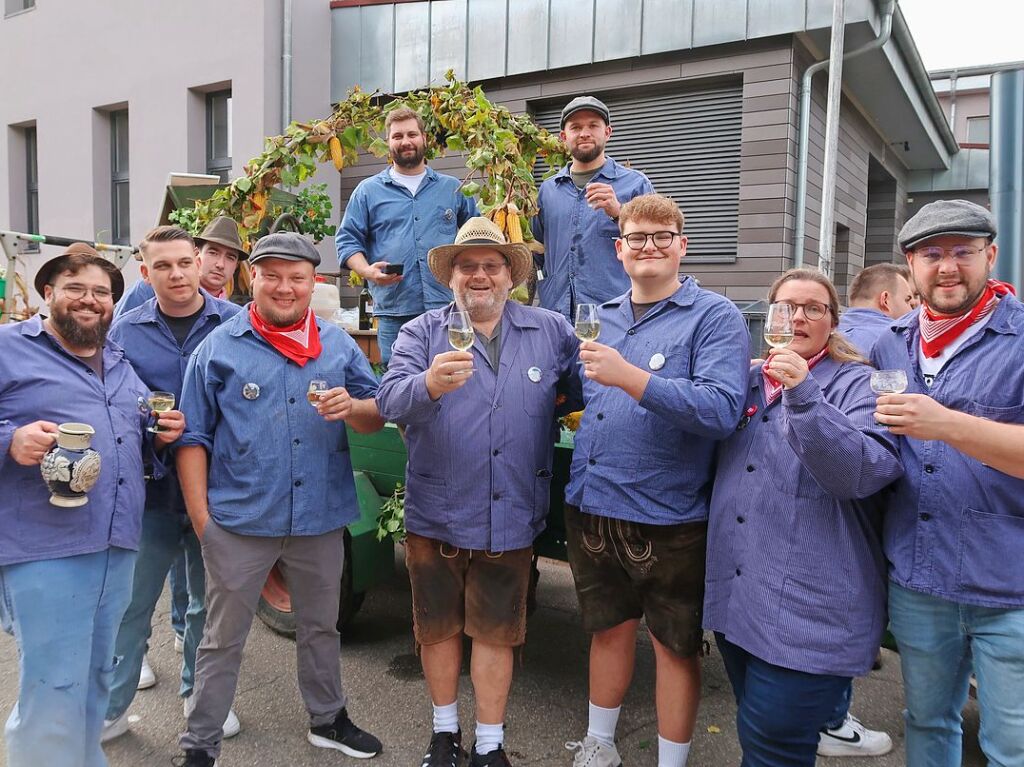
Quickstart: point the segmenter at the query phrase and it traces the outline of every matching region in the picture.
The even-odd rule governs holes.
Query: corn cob
[[[332,136],[328,143],[331,158],[335,168],[340,172],[344,167],[344,161],[341,144],[337,136]]]

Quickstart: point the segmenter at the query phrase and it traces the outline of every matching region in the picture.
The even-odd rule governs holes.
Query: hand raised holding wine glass
[[[766,318],[764,332],[764,338],[767,344],[773,349],[783,348],[789,345],[794,339],[793,305],[787,302],[776,302],[769,306]]]
[[[426,373],[425,383],[430,397],[436,400],[441,396],[462,387],[473,373],[473,356],[471,351],[475,337],[475,331],[468,312],[463,310],[454,310],[449,314],[448,331],[448,343],[455,351],[441,353],[435,356]]]

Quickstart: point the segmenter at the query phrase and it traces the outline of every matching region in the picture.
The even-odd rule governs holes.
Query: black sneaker
[[[467,756],[461,746],[461,729],[454,733],[450,732],[433,732],[428,749],[423,758],[421,767],[459,767]]]
[[[471,756],[470,767],[512,767],[510,762],[501,745],[496,750],[483,755],[478,754],[474,745]]]
[[[203,750],[193,749],[186,749],[183,755],[180,755],[172,760],[172,764],[176,767],[216,767],[216,759]]]
[[[375,737],[357,727],[350,719],[345,708],[338,712],[333,723],[315,727],[311,727],[307,735],[308,742],[317,747],[338,750],[349,756],[357,758],[373,758],[382,751],[382,743]]]

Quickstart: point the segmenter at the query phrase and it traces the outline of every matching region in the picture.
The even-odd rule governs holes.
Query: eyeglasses
[[[490,276],[494,276],[500,273],[502,269],[508,265],[504,262],[485,262],[481,263],[461,263],[455,264],[455,268],[464,276],[471,276],[477,273],[478,270],[482,268],[485,273]]]
[[[830,310],[829,306],[819,303],[813,302],[805,304],[798,304],[791,302],[779,302],[786,303],[791,307],[791,311],[794,318],[798,309],[802,309],[805,317],[809,321],[816,321],[822,319]]]
[[[51,283],[55,290],[59,290],[72,300],[80,300],[89,292],[95,300],[103,302],[112,300],[113,295],[110,289],[99,287],[95,288],[91,288],[78,284],[70,284],[62,286],[58,288]]]
[[[970,262],[976,255],[985,251],[987,246],[979,248],[959,245],[951,248],[943,248],[936,246],[921,248],[914,251],[915,256],[923,261],[926,265],[933,266],[939,264],[947,253],[951,256],[955,263],[962,264]]]
[[[652,240],[656,248],[665,248],[671,246],[675,238],[683,236],[680,233],[668,231],[659,231],[651,234],[636,232],[623,235],[620,239],[624,241],[630,249],[638,251],[643,250],[647,243],[648,239]]]

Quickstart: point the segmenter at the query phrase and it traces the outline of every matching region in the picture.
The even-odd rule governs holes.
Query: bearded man
[[[532,220],[532,234],[544,247],[544,254],[535,260],[539,270],[537,287],[540,306],[560,313],[571,321],[575,320],[576,307],[582,303],[601,304],[630,290],[630,280],[616,254],[615,242],[619,235],[618,216],[622,205],[634,198],[654,191],[651,181],[642,173],[625,167],[606,155],[605,147],[612,134],[609,108],[594,96],[581,96],[571,100],[561,113],[561,137],[570,151],[572,161],[540,185],[538,201],[541,212]]]
[[[527,597],[534,539],[544,529],[548,510],[558,394],[566,394],[563,411],[578,409],[581,402],[577,341],[568,322],[556,313],[507,300],[510,290],[529,276],[531,255],[522,243],[509,244],[495,224],[479,216],[464,224],[452,245],[431,249],[428,264],[439,283],[450,285],[456,301],[412,320],[399,333],[390,367],[376,397],[383,417],[406,425],[408,453],[405,511],[407,565],[412,586],[414,631],[433,708],[433,732],[423,763],[432,767],[457,767],[463,751],[456,700],[464,634],[473,640],[471,672],[476,702],[476,736],[470,767],[508,767],[509,759],[503,748],[503,725],[513,666],[513,648],[525,643]],[[451,351],[448,334],[457,311],[467,312],[474,336],[469,351]]]
[[[366,281],[374,303],[374,315],[378,320],[378,342],[382,361],[387,365],[393,344],[402,325],[425,311],[447,305],[453,298],[448,286],[436,281],[427,266],[427,253],[431,248],[451,242],[458,228],[477,213],[475,202],[461,193],[459,179],[432,170],[426,163],[426,137],[423,120],[418,113],[407,107],[399,107],[389,112],[384,123],[392,165],[358,184],[348,202],[335,240],[340,266],[356,272]]]
[[[162,431],[151,439],[145,430],[150,414],[139,410],[149,393],[117,345],[106,340],[115,302],[124,290],[123,278],[117,268],[85,243],[75,243],[40,268],[34,284],[47,303],[50,317],[0,327],[0,527],[0,625],[15,636],[19,653],[19,695],[4,732],[9,767],[33,767],[40,764],[106,766],[99,741],[115,666],[115,637],[131,596],[133,572],[140,537],[144,498],[144,449],[167,446],[181,435],[185,423],[179,411],[167,411],[158,418]],[[85,424],[93,430],[91,445],[101,459],[98,479],[84,502],[73,509],[54,504],[38,467],[57,438],[59,423]],[[155,474],[163,474],[157,456],[151,454]]]

